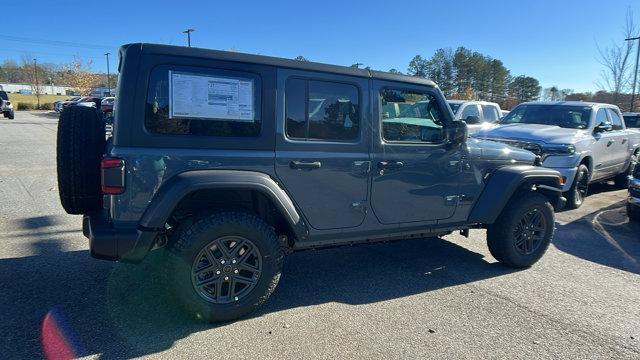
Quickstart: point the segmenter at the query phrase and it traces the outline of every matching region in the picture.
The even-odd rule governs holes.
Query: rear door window
[[[490,105],[482,105],[483,117],[484,120],[490,122],[496,122],[500,119],[500,115],[498,110],[496,106]]]
[[[147,95],[145,117],[145,127],[149,132],[159,134],[234,137],[256,137],[260,134],[261,124],[261,79],[257,74],[206,68],[192,68],[160,66],[151,72]]]
[[[611,119],[612,125],[612,130],[621,130],[623,129],[623,125],[622,120],[619,114],[613,109],[608,108],[607,111],[608,112]]]
[[[359,137],[360,123],[359,89],[355,85],[335,82],[311,80],[298,78],[292,78],[287,80],[285,87],[286,134],[289,138],[304,140],[353,141]]]

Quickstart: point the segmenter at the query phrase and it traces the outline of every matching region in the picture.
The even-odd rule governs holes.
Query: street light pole
[[[107,70],[107,78],[108,92],[108,96],[111,96],[110,81],[110,76],[109,61],[109,57],[110,53],[108,52],[104,54],[106,56]]]
[[[37,105],[38,109],[40,108],[39,93],[39,87],[37,73],[37,61],[34,57],[34,65],[35,83],[35,88],[37,100]]]
[[[190,33],[194,31],[195,31],[195,29],[189,28],[188,29],[182,32],[182,33],[186,33],[187,34],[188,46],[189,47],[191,47],[190,37]]]
[[[630,38],[625,38],[625,41],[629,41],[638,40],[638,42],[636,45],[637,49],[636,58],[635,69],[634,71],[633,84],[631,102],[630,111],[632,112],[634,111],[634,107],[636,90],[636,85],[638,70],[638,64],[640,56],[640,36],[636,37]]]

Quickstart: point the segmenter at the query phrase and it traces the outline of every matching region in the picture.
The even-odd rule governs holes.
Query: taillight
[[[104,194],[114,195],[123,193],[125,189],[125,163],[123,159],[113,158],[103,158],[101,162],[101,189]]]

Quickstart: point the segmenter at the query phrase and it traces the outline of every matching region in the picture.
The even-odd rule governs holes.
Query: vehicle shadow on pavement
[[[53,327],[70,344],[76,356],[98,355],[102,358],[131,358],[155,353],[171,348],[175,342],[193,333],[227,325],[201,323],[186,315],[168,294],[161,278],[163,268],[163,252],[154,250],[141,264],[114,263],[92,259],[88,251],[65,251],[63,247],[71,234],[67,232],[56,233],[49,228],[51,219],[22,219],[24,230],[37,239],[33,244],[33,256],[18,258],[0,259],[0,283],[2,287],[0,335],[5,343],[3,358],[42,358],[42,344],[52,336],[51,323],[42,324],[45,317],[52,319]],[[442,239],[421,239],[297,253],[286,258],[280,285],[265,306],[249,317],[255,322],[264,314],[329,302],[352,304],[365,304],[403,297],[507,274],[513,271],[497,263],[489,263],[479,254]]]
[[[634,273],[640,274],[640,223],[629,221],[626,214],[625,201],[620,201],[605,208],[600,209],[566,223],[558,225],[553,245],[561,251],[586,260],[610,267]]]

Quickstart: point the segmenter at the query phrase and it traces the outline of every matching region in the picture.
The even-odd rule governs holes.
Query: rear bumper
[[[126,262],[138,262],[142,261],[153,245],[158,232],[151,230],[129,229],[115,229],[106,219],[102,213],[83,215],[83,235],[89,239],[91,255],[95,258],[114,261],[119,260]]]

